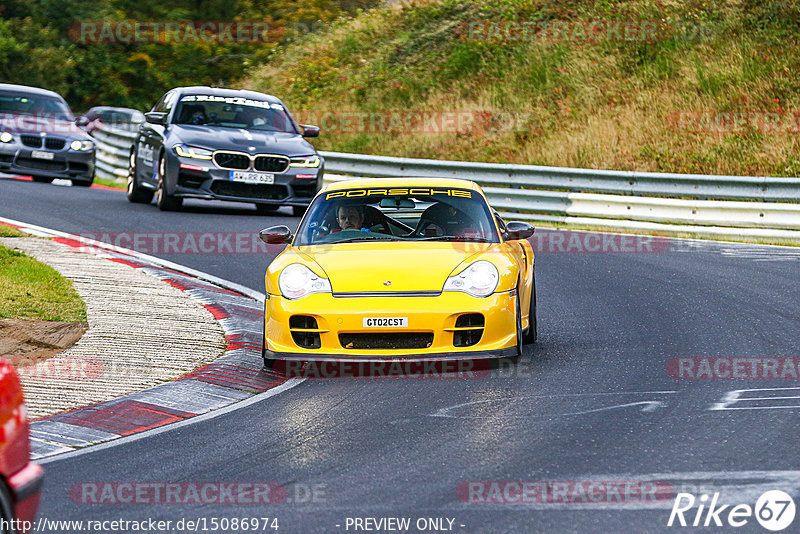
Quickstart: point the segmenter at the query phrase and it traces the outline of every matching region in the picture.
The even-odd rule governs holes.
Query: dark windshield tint
[[[59,119],[70,121],[74,120],[73,116],[67,105],[62,101],[53,97],[13,92],[0,92],[0,113],[20,114]]]
[[[457,241],[499,242],[497,230],[488,206],[482,196],[474,191],[464,189],[415,187],[411,188],[376,188],[333,191],[319,196],[312,204],[298,231],[294,246],[374,240]]]
[[[298,132],[284,107],[279,104],[263,101],[252,100],[239,97],[221,97],[206,95],[184,95],[180,98],[173,123],[182,124],[203,125],[242,129],[292,133],[297,134]]]

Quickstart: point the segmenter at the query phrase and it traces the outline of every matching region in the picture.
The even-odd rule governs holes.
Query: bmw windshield
[[[208,95],[183,95],[178,103],[175,115],[174,123],[178,124],[211,126],[228,128],[299,134],[297,127],[283,106],[277,103],[238,97],[228,97]]]
[[[492,214],[482,196],[474,191],[463,189],[414,188],[376,188],[333,191],[320,195],[312,204],[298,231],[294,246],[364,241],[388,240],[397,241],[451,241],[500,242]]]
[[[70,121],[74,120],[72,113],[65,103],[54,97],[16,92],[6,92],[4,91],[0,93],[0,115],[5,114],[26,115]]]

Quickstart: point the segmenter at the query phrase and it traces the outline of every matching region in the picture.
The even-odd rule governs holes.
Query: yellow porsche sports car
[[[525,222],[504,222],[489,206],[481,189],[473,182],[453,179],[385,178],[341,182],[325,188],[313,199],[294,236],[286,226],[276,226],[260,231],[260,239],[271,244],[290,244],[268,267],[265,278],[266,292],[263,356],[268,367],[276,360],[327,361],[415,360],[502,357],[519,357],[523,343],[537,340],[534,253],[528,239],[535,229]]]

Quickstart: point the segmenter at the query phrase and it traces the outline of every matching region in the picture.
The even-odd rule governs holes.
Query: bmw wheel
[[[145,189],[138,183],[136,166],[135,161],[135,150],[132,150],[130,156],[127,183],[127,197],[130,202],[135,203],[144,203],[146,204],[151,202],[154,194],[152,190]]]
[[[182,198],[168,194],[166,190],[165,177],[165,156],[162,154],[159,159],[158,168],[156,199],[156,203],[159,209],[163,211],[175,211],[180,210],[182,203]]]

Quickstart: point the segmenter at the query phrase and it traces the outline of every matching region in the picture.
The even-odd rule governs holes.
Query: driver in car
[[[363,227],[365,216],[365,207],[362,205],[340,205],[337,210],[337,222],[341,230],[359,230],[369,232],[369,229]]]

